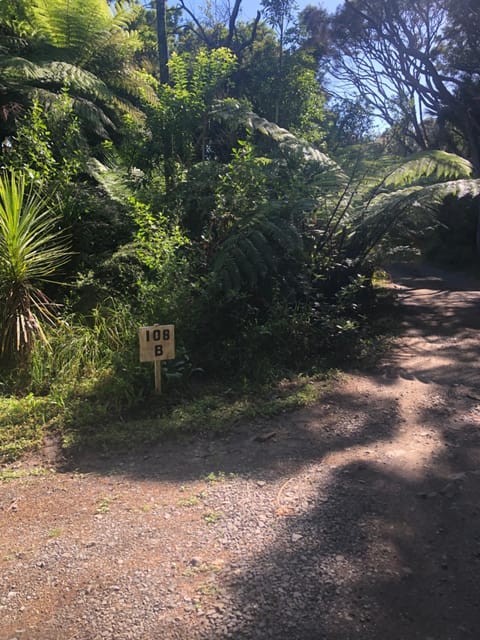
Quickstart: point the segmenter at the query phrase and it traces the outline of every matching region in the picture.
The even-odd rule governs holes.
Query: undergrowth
[[[41,397],[30,395],[22,398],[6,397],[0,398],[0,462],[12,462],[27,452],[40,449],[45,435],[54,433],[59,436],[66,452],[87,448],[101,452],[116,450],[129,450],[151,444],[165,437],[180,437],[192,433],[224,431],[241,420],[258,416],[269,417],[277,413],[313,403],[318,400],[328,381],[326,375],[306,377],[301,376],[259,389],[248,388],[226,389],[218,383],[209,385],[203,384],[194,389],[186,387],[163,397],[150,396],[146,398],[142,408],[128,410],[123,414],[112,414],[98,401],[89,396],[77,395],[60,405],[47,396]]]
[[[305,350],[303,357],[293,362],[295,344],[301,346],[302,330],[290,345],[291,368],[277,365],[278,350],[268,362],[265,358],[269,350],[257,351],[259,358],[256,362],[253,348],[248,367],[233,369],[223,366],[224,375],[210,375],[195,368],[181,346],[177,360],[164,364],[163,396],[153,394],[153,364],[138,362],[138,319],[123,307],[113,304],[80,319],[71,317],[49,332],[50,348],[39,343],[32,354],[28,382],[21,380],[21,394],[14,386],[4,383],[0,403],[0,462],[7,463],[18,459],[27,452],[40,450],[46,437],[54,435],[66,451],[88,448],[102,452],[140,447],[154,443],[163,438],[180,437],[193,433],[223,431],[239,421],[259,416],[270,416],[318,401],[325,387],[334,377],[331,366],[338,366],[341,357],[340,344],[345,345],[346,362],[352,366],[372,366],[389,346],[387,336],[392,323],[384,313],[391,301],[387,296],[384,309],[378,308],[377,321],[365,323],[369,331],[344,333],[337,347],[323,352]]]

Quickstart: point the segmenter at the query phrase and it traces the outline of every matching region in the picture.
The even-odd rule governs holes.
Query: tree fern
[[[268,203],[253,214],[237,222],[230,230],[228,234],[218,247],[212,268],[213,282],[219,285],[225,293],[243,290],[252,290],[258,286],[263,279],[276,273],[278,267],[285,258],[300,258],[302,243],[301,236],[297,228],[292,224],[291,215],[286,205],[278,203]]]
[[[91,176],[99,183],[111,199],[123,205],[127,203],[134,193],[132,186],[132,181],[127,171],[116,165],[108,166],[95,158],[91,158],[88,164],[88,168]]]
[[[91,127],[96,134],[103,138],[109,137],[109,132],[116,128],[112,118],[116,114],[128,113],[136,121],[142,121],[144,117],[141,111],[128,100],[122,98],[96,75],[76,65],[63,61],[34,62],[18,57],[0,56],[0,70],[8,90],[17,92],[29,99],[37,98],[48,108],[58,97],[63,87],[68,87],[74,108],[80,119]],[[133,82],[118,85],[128,89],[135,85],[135,94],[148,97],[150,101],[156,100],[152,90],[146,81],[143,86]]]
[[[118,124],[123,114],[129,114],[138,122],[144,118],[137,104],[145,100],[151,102],[157,100],[148,74],[140,73],[136,67],[134,55],[140,45],[137,33],[127,30],[140,8],[118,2],[113,11],[106,0],[33,0],[28,9],[31,25],[28,46],[20,46],[19,36],[15,33],[17,46],[3,41],[0,53],[0,76],[2,80],[2,100],[8,103],[27,104],[35,94],[39,99],[45,98],[47,106],[53,102],[55,93],[59,94],[67,86],[78,114],[100,137],[107,137],[114,127],[114,121]]]
[[[450,180],[470,177],[473,171],[473,167],[469,161],[457,155],[438,150],[426,151],[415,155],[408,161],[403,164],[387,176],[384,182],[385,186],[399,187],[419,180],[423,178],[433,178],[437,180]]]
[[[114,16],[106,0],[33,0],[32,11],[36,26],[46,42],[57,48],[67,50],[75,62],[88,60],[94,51],[102,46],[109,37],[112,31],[125,27],[128,23],[127,13],[122,9]]]
[[[435,214],[447,196],[454,196],[458,198],[469,197],[478,197],[480,193],[480,179],[463,179],[450,181],[424,186],[414,185],[392,192],[379,194],[370,201],[367,207],[358,206],[353,215],[354,221],[348,244],[350,254],[357,259],[362,259],[393,229],[401,224],[407,227],[413,227],[420,222],[424,225],[433,223]]]
[[[335,178],[337,183],[345,181],[346,177],[344,173],[337,163],[328,156],[309,144],[301,140],[289,131],[280,127],[276,124],[265,119],[250,111],[233,99],[217,102],[212,114],[219,119],[242,124],[249,129],[258,132],[271,139],[285,155],[309,164],[312,171],[324,173],[328,173]],[[333,186],[332,180],[329,186]]]

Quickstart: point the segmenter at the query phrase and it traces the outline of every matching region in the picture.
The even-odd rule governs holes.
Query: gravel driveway
[[[480,341],[480,292],[474,284],[434,271],[392,270],[405,312],[405,333],[386,363],[370,374],[352,372],[327,391],[317,406],[240,426],[226,436],[159,446],[141,455],[76,460],[76,468],[58,468],[39,475],[31,475],[0,484],[0,640],[217,640],[230,639],[321,640],[456,640],[480,637]]]

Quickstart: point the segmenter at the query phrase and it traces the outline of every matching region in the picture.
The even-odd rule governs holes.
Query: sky
[[[299,11],[307,5],[320,6],[331,13],[342,3],[341,0],[297,0],[296,4],[298,5]],[[260,6],[260,2],[253,0],[243,0],[242,5],[242,9],[245,16],[248,17],[254,16]]]
[[[295,0],[299,10],[303,9],[307,5],[320,6],[331,13],[342,3],[342,0]],[[255,0],[242,0],[241,13],[243,18],[248,19],[254,17],[257,11],[260,7],[260,2]],[[185,0],[185,4],[193,9],[197,5],[206,4],[201,0]],[[176,4],[175,0],[168,0],[169,5],[173,6]]]

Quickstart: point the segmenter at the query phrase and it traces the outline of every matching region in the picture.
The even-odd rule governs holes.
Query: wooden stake
[[[161,362],[160,360],[156,360],[155,362],[154,360],[155,382],[155,393],[160,394],[162,393],[161,374]]]

